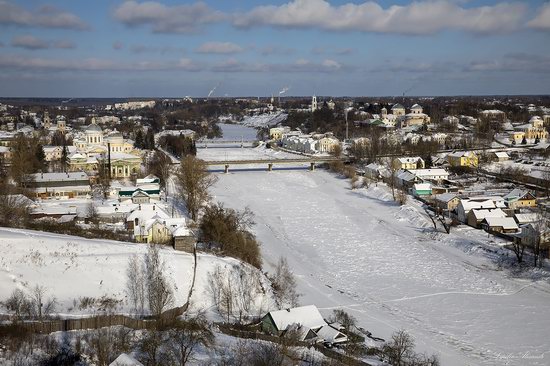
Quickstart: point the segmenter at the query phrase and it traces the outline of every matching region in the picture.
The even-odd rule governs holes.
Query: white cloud
[[[197,50],[198,53],[204,53],[209,54],[207,53],[220,54],[230,54],[239,53],[245,50],[242,47],[236,44],[229,42],[206,42],[200,46]]]
[[[74,14],[60,10],[51,6],[44,6],[35,11],[30,11],[22,8],[12,2],[0,0],[0,24],[30,27],[58,28],[62,29],[85,30],[91,28],[84,21]]]
[[[546,3],[538,9],[537,14],[534,18],[527,23],[527,26],[532,28],[546,31],[550,31],[550,3]]]
[[[115,9],[114,14],[115,19],[129,26],[136,26],[147,25],[151,26],[154,32],[163,33],[193,33],[198,31],[204,25],[220,21],[225,17],[222,13],[211,8],[202,2],[187,5],[182,5],[168,6],[156,1],[151,1],[139,2],[131,0],[125,2]]]
[[[510,31],[519,28],[525,16],[527,7],[520,3],[499,3],[491,6],[461,7],[456,1],[448,0],[426,0],[413,2],[407,5],[393,5],[387,8],[382,8],[377,2],[369,1],[360,4],[350,3],[334,6],[325,0],[294,0],[279,6],[273,5],[259,6],[247,12],[233,16],[233,23],[236,27],[245,28],[256,26],[271,26],[283,28],[315,28],[333,31],[352,31],[409,34],[416,35],[431,34],[446,30],[459,30],[477,33],[486,33]]]
[[[203,65],[197,64],[188,59],[182,59],[177,61],[165,62],[152,62],[148,61],[126,62],[120,62],[112,60],[92,58],[80,60],[74,60],[43,58],[38,58],[24,57],[17,55],[0,55],[0,68],[14,70],[43,71],[179,71],[199,71],[204,69]]]
[[[320,63],[312,62],[306,59],[299,59],[291,63],[247,63],[241,62],[233,58],[231,58],[220,63],[216,64],[211,67],[211,70],[217,72],[249,72],[288,73],[326,73],[352,69],[351,67],[341,64],[336,61],[328,59],[324,60]]]
[[[64,40],[52,41],[40,39],[31,35],[23,35],[21,36],[17,36],[13,38],[11,44],[13,47],[22,48],[30,50],[36,50],[53,48],[60,49],[72,49],[77,47],[73,42]]]

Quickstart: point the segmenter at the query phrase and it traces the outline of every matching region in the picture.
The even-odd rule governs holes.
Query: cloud
[[[52,59],[46,58],[34,58],[24,57],[17,55],[0,55],[0,68],[14,70],[37,71],[199,71],[205,68],[201,65],[196,63],[189,59],[181,59],[176,61],[166,62],[152,62],[148,61],[128,62],[120,62],[111,60],[91,58],[80,60]]]
[[[464,67],[464,71],[483,72],[523,72],[546,73],[550,73],[550,56],[545,56],[533,54],[519,53],[511,53],[503,56],[496,60],[474,61]]]
[[[40,72],[69,72],[73,71],[86,72],[116,71],[143,72],[155,71],[212,72],[235,73],[239,72],[248,73],[326,73],[339,72],[345,70],[354,70],[352,67],[331,59],[326,59],[319,62],[315,62],[305,59],[299,59],[290,63],[247,63],[231,58],[215,64],[199,63],[189,58],[185,58],[169,61],[139,61],[129,62],[105,59],[92,58],[75,60],[33,57],[25,57],[18,55],[0,55],[0,69],[7,69],[11,71]]]
[[[266,72],[273,73],[277,72],[290,73],[327,73],[353,69],[352,68],[330,59],[326,59],[319,63],[314,62],[304,59],[299,59],[292,63],[243,63],[232,58],[212,66],[210,71],[219,72]]]
[[[406,74],[410,75],[429,74],[448,75],[453,74],[476,73],[507,73],[511,72],[532,73],[550,73],[550,56],[545,56],[533,54],[519,53],[510,53],[501,56],[493,60],[480,60],[466,61],[461,63],[454,61],[445,61],[419,62],[411,60],[406,60],[398,63],[390,61],[373,68],[369,70],[376,73],[383,73],[385,72]]]
[[[297,51],[293,48],[277,46],[270,45],[266,46],[265,46],[258,49],[259,53],[264,56],[275,55],[290,55],[295,53]]]
[[[355,52],[356,51],[352,48],[343,48],[323,47],[313,47],[311,51],[312,54],[321,55],[327,54],[342,55],[349,55]]]
[[[164,54],[176,52],[179,53],[184,53],[185,49],[184,48],[168,46],[161,46],[163,47],[156,46],[138,45],[134,45],[130,47],[130,51],[135,54],[152,53]]]
[[[79,30],[86,30],[90,28],[88,24],[74,14],[60,10],[51,6],[44,6],[36,10],[32,11],[27,10],[11,2],[0,0],[0,24],[7,25],[11,25],[25,27],[34,27],[53,28]]]
[[[243,52],[245,50],[240,46],[230,42],[205,42],[195,51],[199,53],[210,54],[231,54]]]
[[[11,44],[13,47],[22,48],[30,50],[36,50],[53,48],[60,49],[72,49],[77,47],[73,42],[69,41],[62,40],[56,41],[50,41],[37,38],[31,35],[23,35],[21,36],[17,36],[13,38]]]
[[[115,41],[112,46],[113,49],[116,50],[120,50],[124,47],[123,43],[119,41]]]
[[[364,2],[360,4],[350,3],[334,6],[325,0],[293,0],[280,6],[272,5],[258,6],[248,12],[232,16],[234,26],[245,29],[257,26],[271,26],[281,28],[313,28],[331,31],[351,31],[421,35],[432,34],[447,30],[458,30],[476,33],[495,33],[509,31],[519,28],[525,16],[527,8],[523,3],[498,3],[492,6],[462,7],[455,1],[449,0],[430,0],[416,1],[406,5],[393,5],[387,8],[383,8],[377,3],[373,1]]]
[[[115,9],[114,14],[114,18],[128,26],[138,26],[147,25],[151,27],[154,33],[194,33],[200,30],[204,25],[220,21],[226,18],[224,14],[211,8],[203,2],[199,2],[192,4],[168,6],[156,1],[151,1],[139,2],[131,0],[125,2]]]
[[[540,30],[546,31],[550,31],[550,3],[546,3],[538,9],[536,17],[530,20],[527,24],[528,27]]]

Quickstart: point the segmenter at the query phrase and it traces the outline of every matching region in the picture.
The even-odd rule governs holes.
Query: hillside
[[[59,304],[57,309],[60,314],[67,316],[78,316],[97,312],[95,308],[79,309],[79,305],[83,297],[100,298],[104,296],[121,301],[117,308],[117,312],[130,313],[132,310],[125,293],[127,264],[130,257],[135,254],[142,255],[147,251],[147,245],[101,240],[93,240],[70,236],[35,231],[0,228],[0,243],[2,250],[0,257],[0,301],[4,301],[17,287],[28,294],[35,285],[41,285],[46,288],[48,297],[55,296]],[[197,276],[191,302],[191,311],[208,310],[211,318],[216,321],[219,316],[215,313],[212,300],[209,294],[208,276],[218,266],[226,268],[235,275],[237,269],[246,265],[232,258],[224,258],[206,254],[198,254]],[[174,306],[181,306],[187,301],[189,290],[192,282],[194,261],[192,254],[175,251],[167,246],[161,250],[161,256],[166,264],[166,275],[174,291]],[[267,294],[256,294],[256,301],[251,310],[254,316],[272,306],[269,288]],[[262,286],[269,287],[267,279],[261,276]]]

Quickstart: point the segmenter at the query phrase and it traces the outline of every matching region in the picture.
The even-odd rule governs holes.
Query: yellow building
[[[397,158],[393,160],[393,165],[395,169],[408,169],[406,170],[415,169],[424,169],[425,165],[424,160],[420,157],[400,157],[402,158]]]
[[[548,132],[544,126],[544,122],[542,118],[538,116],[533,116],[529,121],[529,123],[515,127],[515,131],[510,136],[511,141],[517,144],[523,142],[524,137],[527,143],[532,143],[538,140],[540,141],[548,139]]]
[[[450,154],[447,156],[449,164],[453,167],[478,167],[478,156],[474,152],[470,151],[465,152],[457,152]]]
[[[320,152],[332,152],[335,150],[336,146],[340,144],[339,140],[333,137],[324,137],[318,140],[317,150]]]
[[[516,209],[528,207],[536,207],[536,199],[534,195],[528,191],[517,189],[513,189],[510,193],[503,197],[507,206],[511,209]]]

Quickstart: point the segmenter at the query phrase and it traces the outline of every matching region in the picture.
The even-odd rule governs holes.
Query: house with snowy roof
[[[460,201],[456,208],[457,215],[459,220],[464,223],[467,223],[468,219],[468,215],[471,210],[476,209],[484,209],[505,208],[506,206],[502,197],[498,196],[478,196],[462,199]]]
[[[284,336],[290,333],[295,336],[297,336],[299,340],[314,343],[321,342],[340,343],[348,341],[347,336],[341,332],[339,327],[329,325],[324,319],[315,305],[308,305],[299,307],[280,310],[267,313],[261,320],[261,328],[266,333],[280,336]]]
[[[448,163],[453,167],[478,167],[478,156],[474,152],[470,151],[461,151],[455,152],[447,155]]]
[[[487,218],[503,218],[507,217],[506,213],[499,208],[490,208],[486,209],[473,209],[468,213],[467,218],[467,222],[469,226],[476,228],[480,228],[483,221]],[[513,222],[513,217],[512,220]]]
[[[482,221],[481,226],[484,230],[489,232],[506,233],[517,233],[519,230],[519,228],[513,217],[487,217]]]
[[[460,199],[456,194],[452,193],[444,193],[435,196],[434,203],[437,209],[441,210],[442,211],[452,211],[457,207],[460,202]]]
[[[394,159],[392,163],[393,163],[393,166],[397,169],[422,169],[425,167],[425,163],[423,159],[422,158],[417,156],[418,157],[399,157]]]
[[[536,199],[534,195],[530,192],[526,190],[518,189],[514,189],[508,194],[503,197],[506,204],[510,209],[516,209],[528,207],[536,207]]]

